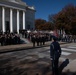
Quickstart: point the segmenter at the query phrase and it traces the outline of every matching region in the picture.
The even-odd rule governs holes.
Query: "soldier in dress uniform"
[[[59,75],[58,68],[59,58],[61,54],[61,48],[58,42],[57,43],[57,38],[55,37],[53,37],[52,42],[50,46],[50,55],[52,63],[52,71],[53,75]]]

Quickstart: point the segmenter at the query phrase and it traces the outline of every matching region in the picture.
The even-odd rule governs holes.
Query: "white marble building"
[[[25,30],[30,29],[30,30],[35,28],[34,24],[35,22],[34,23],[35,19],[35,11],[34,7],[31,7],[26,4],[26,3],[21,0],[0,0],[0,31],[7,32],[5,31],[10,31],[10,33],[13,32],[18,32],[19,34],[19,30]]]

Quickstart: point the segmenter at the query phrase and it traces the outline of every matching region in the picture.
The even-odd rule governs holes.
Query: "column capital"
[[[17,11],[20,11],[18,8]]]
[[[22,10],[25,12],[26,14],[26,10]]]

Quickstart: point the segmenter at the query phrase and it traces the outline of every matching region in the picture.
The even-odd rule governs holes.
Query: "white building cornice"
[[[12,2],[11,2],[4,0],[0,0],[0,6],[2,6],[10,8],[22,10],[26,10],[27,4],[26,6],[22,5]]]
[[[33,6],[29,6],[24,2],[21,0],[0,0],[0,6],[9,7],[10,8],[22,10],[29,10],[36,11],[34,7]]]
[[[0,2],[8,2],[21,5],[23,6],[27,6],[28,5],[24,2],[20,0],[0,0]]]

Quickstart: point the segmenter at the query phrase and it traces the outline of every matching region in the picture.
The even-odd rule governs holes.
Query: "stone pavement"
[[[32,43],[29,43],[30,44],[10,45],[10,46],[0,46],[0,53],[4,53],[4,52],[19,51],[19,50],[22,50],[24,49],[27,50],[28,49],[34,48],[32,45]],[[67,70],[71,71],[71,72],[76,72],[76,68],[75,65],[76,65],[76,60],[73,61],[69,63],[69,65],[63,70],[63,72],[67,72]],[[39,58],[40,62],[37,63],[38,64],[38,66],[35,65],[33,65],[41,69],[40,67],[38,67],[38,66],[43,65],[43,67],[42,68],[46,67],[47,68],[46,64],[49,66],[49,64],[44,61],[41,62],[41,60]],[[44,46],[36,46],[35,48],[38,48],[39,47],[49,46],[51,42],[46,42],[46,44]],[[28,65],[28,62],[30,63],[30,62],[35,63],[37,60],[35,60],[35,59],[33,60],[34,59],[30,60],[30,61],[28,60],[28,62],[27,62]],[[31,69],[33,66],[31,64],[28,66],[25,65],[25,66],[22,65],[20,67],[22,67],[25,68],[25,66],[26,66],[26,67],[28,69],[29,66],[31,66]],[[60,44],[65,44],[65,42],[59,42]],[[27,61],[27,59],[32,59],[30,57],[26,58],[26,61]],[[26,63],[25,61],[24,62],[20,62],[20,63],[23,63],[23,64]],[[49,71],[47,75],[51,75],[49,74]],[[32,71],[35,71],[35,69],[33,70]],[[32,74],[32,75],[35,75],[35,74]],[[42,75],[42,74],[39,74],[39,75]],[[36,59],[38,58],[35,57]],[[8,63],[7,65],[9,65]],[[31,71],[29,73],[31,73]],[[24,73],[26,75],[26,73]],[[14,59],[12,58],[12,59]],[[38,70],[36,72],[37,72]],[[33,72],[33,73],[35,73]],[[29,74],[29,75],[31,75]],[[18,61],[19,62],[19,61]],[[48,61],[49,62],[49,61]],[[12,64],[13,64],[13,63]],[[18,66],[19,67],[19,66]],[[39,70],[40,71],[40,70]]]
[[[24,44],[13,45],[1,46],[0,47],[0,53],[9,52],[13,51],[17,51],[25,49],[26,50],[27,49],[36,48],[48,46],[50,45],[51,41],[49,41],[44,44],[46,45],[39,46],[35,46],[34,48],[32,43]],[[60,42],[60,44],[64,44],[66,42]]]
[[[76,59],[72,61],[67,65],[68,66],[64,68],[63,72],[68,72],[66,71],[72,72],[76,72]]]

